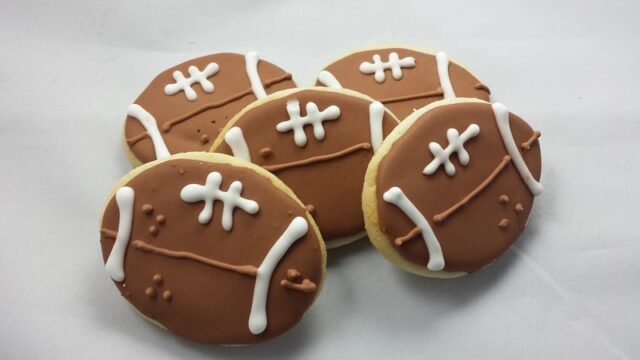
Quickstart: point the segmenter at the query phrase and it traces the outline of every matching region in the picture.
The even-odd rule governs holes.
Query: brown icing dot
[[[315,209],[314,205],[310,204],[309,204],[305,206],[306,210],[311,214],[314,215],[315,213]]]
[[[507,204],[509,202],[509,198],[508,196],[503,194],[504,195],[500,195],[498,200],[500,204]]]
[[[148,230],[150,234],[154,236],[158,235],[159,231],[159,230],[155,225],[151,225]]]
[[[163,277],[159,274],[154,274],[152,278],[153,282],[157,285],[161,285],[163,282]]]
[[[286,275],[287,279],[292,280],[294,280],[301,276],[300,272],[298,270],[294,269],[288,269],[286,273]]]
[[[126,287],[126,283],[123,283],[122,286],[124,289]]]
[[[156,290],[152,287],[147,287],[145,290],[145,295],[150,298],[155,298],[157,293],[156,294]]]
[[[509,225],[509,220],[505,218],[504,218],[499,221],[498,226],[499,228],[504,229]]]
[[[184,175],[185,173],[183,169],[181,168],[179,168],[179,173],[180,175]]]
[[[260,154],[263,158],[267,158],[271,156],[272,154],[272,149],[268,147],[267,147],[260,149]]]
[[[172,295],[171,291],[167,290],[166,290],[162,293],[162,297],[165,301],[170,302],[172,299]]]
[[[200,139],[203,144],[207,144],[209,142],[209,138],[208,135],[204,134],[203,134]]]
[[[151,214],[153,211],[153,206],[150,204],[144,204],[142,207],[142,211],[146,214]]]
[[[517,213],[522,213],[524,210],[524,206],[520,203],[519,203],[515,205],[514,210]]]
[[[160,214],[157,216],[156,217],[156,222],[158,222],[160,224],[164,224],[166,221],[166,217],[164,215]]]
[[[212,120],[211,121],[212,125],[213,124],[217,121],[214,119]]]

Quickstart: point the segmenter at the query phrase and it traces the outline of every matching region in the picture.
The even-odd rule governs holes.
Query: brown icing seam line
[[[193,253],[182,251],[176,251],[158,247],[152,245],[140,240],[134,240],[131,245],[136,249],[153,254],[160,255],[172,258],[183,259],[187,259],[202,263],[203,264],[222,269],[236,272],[240,274],[256,277],[257,275],[257,267],[250,265],[235,265],[204,257]]]
[[[378,100],[384,104],[388,103],[392,103],[411,100],[430,97],[443,96],[443,92],[441,88],[434,91],[415,94],[403,96],[394,97]]]
[[[359,150],[367,150],[371,149],[371,145],[368,143],[359,143],[361,144],[354,145],[350,147],[334,153],[330,154],[317,156],[297,161],[286,163],[274,165],[262,165],[262,167],[272,172],[276,172],[285,169],[294,167],[303,166],[319,162],[323,162],[344,156]]]
[[[148,134],[147,132],[143,132],[136,136],[126,139],[128,145],[131,146],[135,145],[138,142],[150,136]]]
[[[304,279],[302,283],[295,283],[289,280],[285,279],[283,279],[280,283],[283,287],[299,291],[306,293],[312,293],[316,291],[317,287],[317,285],[313,282],[308,279]]]
[[[478,83],[474,85],[474,88],[478,90],[482,90],[488,92],[486,93],[491,94],[491,92],[489,88],[484,84],[480,82],[478,82]]]
[[[507,165],[511,161],[511,157],[506,154],[498,165],[481,184],[472,191],[461,200],[457,203],[448,209],[438,214],[433,217],[433,221],[436,223],[440,223],[453,213],[466,204],[479,193],[488,186]]]
[[[101,234],[106,237],[115,239],[117,237],[117,233],[116,231],[104,228],[103,227],[100,231]]]
[[[529,150],[532,144],[541,136],[541,132],[539,131],[534,131],[531,137],[526,141],[520,144],[520,148],[525,151]]]
[[[421,233],[421,231],[419,227],[414,227],[410,232],[403,236],[399,237],[394,240],[394,245],[398,247],[402,245],[406,242],[412,239],[416,236]]]
[[[207,110],[223,106],[229,103],[239,99],[245,96],[252,94],[253,92],[252,88],[248,89],[235,95],[229,97],[218,102],[205,105],[191,112],[174,119],[167,122],[162,125],[162,130],[165,132],[169,132],[174,125],[178,124],[187,120]],[[288,73],[281,76],[264,82],[263,85],[265,88],[275,84],[292,78],[292,74]]]

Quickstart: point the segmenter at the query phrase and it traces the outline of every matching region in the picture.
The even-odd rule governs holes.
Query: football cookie
[[[401,120],[411,114],[414,110],[438,100],[466,97],[489,100],[490,90],[468,70],[452,60],[444,53],[399,46],[371,48],[355,51],[333,62],[320,72],[316,84],[336,88],[348,88],[368,95],[381,102]]]
[[[129,159],[135,165],[166,157],[170,154],[193,151],[207,151],[226,123],[230,119],[248,104],[275,91],[295,87],[291,74],[268,62],[260,59],[257,53],[251,52],[245,55],[230,53],[219,53],[190,60],[167,70],[157,76],[128,109],[124,130],[125,143]]]
[[[543,191],[540,182],[541,158],[538,140],[540,132],[534,130],[523,120],[498,103],[492,104],[476,99],[454,99],[437,102],[417,111],[405,120],[390,134],[372,160],[367,170],[363,194],[363,208],[367,232],[374,246],[393,263],[408,271],[424,276],[439,277],[455,277],[476,271],[495,260],[513,244],[525,228],[535,197]]]
[[[226,155],[206,153],[184,153],[140,166],[119,181],[108,200],[101,219],[101,244],[106,271],[122,294],[142,315],[171,332],[194,341],[216,344],[247,344],[259,342],[277,336],[295,325],[319,293],[324,278],[326,255],[321,236],[311,216],[289,188],[264,169]]]
[[[255,163],[272,172],[287,184],[300,198],[310,211],[319,227],[328,247],[337,247],[365,236],[360,196],[367,164],[382,142],[383,137],[397,125],[397,120],[382,104],[354,91],[322,88],[284,90],[250,105],[228,123],[222,135],[216,140],[211,150],[236,156]]]

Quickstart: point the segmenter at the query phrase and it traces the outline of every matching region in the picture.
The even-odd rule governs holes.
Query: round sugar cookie
[[[523,120],[498,103],[492,104],[480,100],[459,98],[434,103],[414,113],[404,121],[390,134],[372,160],[367,170],[363,194],[363,208],[368,236],[375,246],[391,262],[407,271],[429,277],[455,277],[476,271],[495,260],[515,242],[526,226],[535,196],[543,192],[540,182],[541,158],[538,140],[540,133],[534,130]]]
[[[269,172],[254,165],[226,155],[206,153],[184,153],[143,165],[135,169],[117,183],[104,209],[101,221],[101,245],[106,270],[123,296],[145,317],[176,335],[195,341],[214,344],[249,344],[263,341],[282,334],[298,322],[320,292],[325,272],[326,253],[321,236],[311,216],[289,188]]]
[[[367,164],[383,139],[397,125],[397,120],[382,104],[354,91],[325,88],[309,88],[286,90],[273,94],[250,105],[228,123],[224,131],[212,147],[212,151],[230,154],[253,162],[274,173],[292,189],[309,209],[320,229],[328,247],[336,247],[348,243],[364,236],[364,221],[362,216],[360,195]]]
[[[358,50],[339,58],[327,66],[319,73],[316,85],[322,85],[330,87],[352,89],[368,95],[381,102],[401,120],[408,116],[414,111],[435,101],[460,97],[468,97],[489,100],[490,89],[459,63],[449,59],[446,53],[401,46],[381,46]]]
[[[190,60],[164,71],[155,78],[128,109],[124,129],[125,144],[128,156],[134,166],[177,153],[193,151],[207,151],[218,134],[228,121],[248,104],[275,91],[295,87],[291,74],[268,62],[260,59],[256,52],[250,52],[245,55],[230,53],[219,53]]]

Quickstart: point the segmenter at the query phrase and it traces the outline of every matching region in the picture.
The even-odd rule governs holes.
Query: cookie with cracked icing
[[[139,166],[119,181],[109,197],[101,219],[101,245],[106,271],[124,297],[145,317],[176,335],[195,341],[214,344],[249,344],[263,341],[282,334],[298,322],[319,293],[324,278],[326,255],[322,238],[310,214],[289,188],[267,171],[254,165],[226,155],[207,153],[185,153]]]
[[[328,247],[341,246],[364,236],[364,223],[360,203],[363,180],[368,162],[385,137],[397,125],[397,119],[380,103],[366,96],[350,90],[323,88],[308,88],[287,90],[273,94],[250,105],[228,123],[222,135],[213,144],[212,151],[230,154],[255,163],[272,172],[292,188],[311,212],[322,233]]]
[[[245,55],[232,53],[219,53],[190,60],[164,71],[155,78],[128,109],[124,129],[125,146],[129,160],[135,166],[177,153],[193,151],[207,151],[218,134],[228,121],[248,104],[271,93],[296,86],[290,74],[270,62],[260,59],[256,52],[250,52]]]
[[[468,70],[457,62],[450,59],[446,53],[401,46],[381,46],[357,50],[338,59],[327,66],[319,73],[316,85],[355,90],[368,95],[381,102],[401,120],[408,116],[414,111],[435,101],[460,97],[478,98],[489,101],[490,89]]]
[[[362,200],[367,232],[372,243],[389,261],[407,271],[428,277],[455,277],[476,271],[495,260],[513,244],[524,230],[536,196],[543,192],[540,182],[541,158],[538,140],[540,132],[534,130],[521,118],[511,113],[500,103],[491,104],[482,100],[462,98],[437,102],[417,111],[405,120],[390,134],[372,160],[367,170]]]

